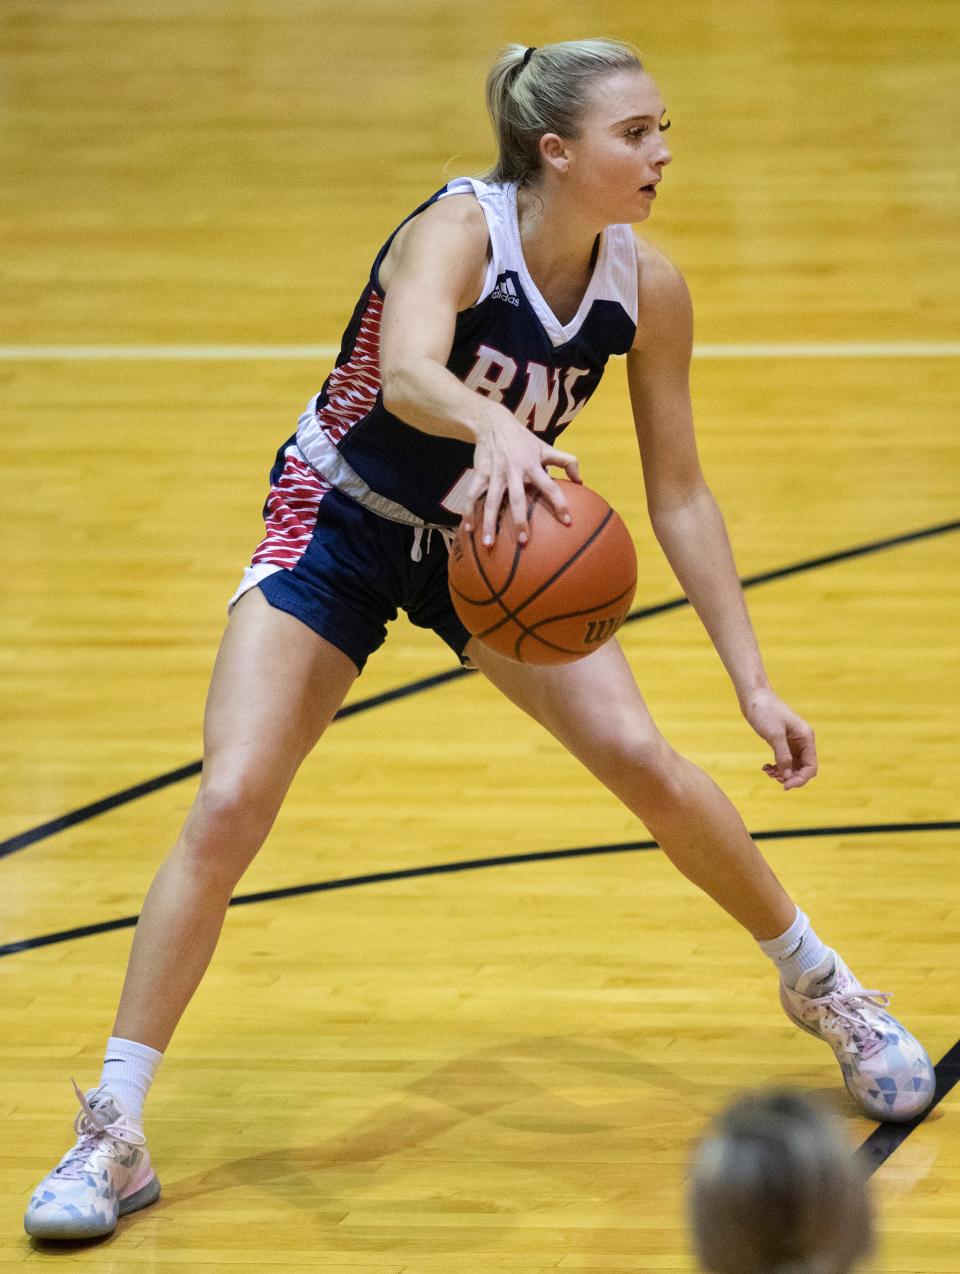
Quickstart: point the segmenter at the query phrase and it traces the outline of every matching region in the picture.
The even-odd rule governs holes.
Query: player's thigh
[[[294,616],[271,605],[258,588],[253,588],[238,601],[232,612],[217,657],[206,705],[204,724],[204,783],[241,778],[256,789],[283,793],[299,765],[329,725],[359,672],[349,657]]]
[[[614,638],[592,654],[566,665],[542,666],[518,663],[495,654],[474,638],[467,647],[467,656],[503,694],[552,733],[580,761],[606,781],[610,767],[620,767],[625,761],[645,767],[655,765],[670,751],[651,716],[621,647]]]

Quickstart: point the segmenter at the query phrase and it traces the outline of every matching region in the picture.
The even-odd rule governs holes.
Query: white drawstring
[[[439,532],[449,554],[456,531],[452,528],[433,524],[417,523],[415,527],[411,557],[414,562],[418,563],[422,560],[424,551],[429,555],[434,531]],[[423,544],[423,534],[426,530],[426,540],[425,551]]]

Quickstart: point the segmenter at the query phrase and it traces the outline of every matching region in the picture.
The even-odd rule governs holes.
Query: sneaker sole
[[[870,1106],[851,1088],[846,1074],[841,1065],[841,1072],[846,1090],[860,1112],[869,1118],[881,1123],[908,1122],[924,1112],[933,1101],[934,1093],[929,1094],[914,1110],[906,1112],[891,1112],[888,1107]],[[786,1015],[793,1024],[817,1040],[829,1044],[818,1032],[809,1027],[792,1012],[781,994],[781,1004]],[[932,1067],[928,1057],[928,1065]]]
[[[152,1204],[159,1198],[161,1191],[159,1179],[155,1176],[138,1191],[126,1198],[121,1200],[119,1205],[118,1216],[123,1216],[142,1209]]]
[[[31,1237],[47,1241],[80,1241],[109,1235],[116,1229],[116,1223],[105,1227],[98,1218],[25,1218],[24,1228]],[[118,1218],[150,1206],[159,1198],[161,1191],[159,1179],[155,1176],[138,1191],[119,1202]]]

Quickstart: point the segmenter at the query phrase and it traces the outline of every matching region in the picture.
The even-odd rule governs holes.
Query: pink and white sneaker
[[[917,1039],[883,1008],[891,998],[887,993],[865,989],[835,952],[835,974],[814,969],[794,990],[780,982],[780,999],[787,1016],[800,1028],[830,1044],[838,1060],[847,1089],[865,1116],[880,1121],[909,1121],[923,1112],[933,1100],[937,1078],[927,1053]]]
[[[118,1217],[148,1206],[160,1196],[160,1184],[152,1168],[142,1129],[127,1115],[118,1099],[103,1086],[85,1095],[73,1084],[82,1107],[74,1123],[79,1140],[35,1190],[25,1213],[24,1224],[27,1234],[45,1240],[81,1240],[109,1234],[116,1228]]]

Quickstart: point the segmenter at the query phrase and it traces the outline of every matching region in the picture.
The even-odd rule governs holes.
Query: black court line
[[[875,541],[859,546],[799,562],[767,572],[741,577],[741,586],[745,589],[769,582],[917,541],[960,530],[960,520],[953,520],[916,531]],[[623,623],[629,623],[658,614],[681,608],[690,604],[686,596],[633,611]]]
[[[653,839],[459,861],[318,882],[235,896],[230,903],[232,907],[394,881],[495,867],[615,853],[649,851],[659,848]],[[920,1117],[902,1124],[881,1123],[857,1150],[868,1176],[872,1175],[927,1117],[952,1089],[960,1076],[960,1044],[959,1040],[935,1066],[936,1084],[934,1102]],[[751,833],[755,840],[797,839],[814,836],[947,830],[960,830],[960,820],[922,823],[883,824],[770,830]],[[0,945],[1,957],[98,934],[134,927],[139,917],[135,915]]]
[[[234,907],[415,878],[538,862],[602,855],[654,850],[659,848],[653,839],[641,840],[456,861],[309,883],[234,896],[228,906]],[[805,828],[775,829],[750,833],[755,841],[847,835],[898,834],[913,832],[960,831],[960,819],[926,822],[865,824]],[[133,915],[15,941],[0,945],[0,958],[38,948],[135,926],[139,917]]]
[[[0,859],[39,841],[144,796],[199,774],[202,769],[202,761],[198,760],[125,789],[18,834],[0,843]],[[339,720],[428,689],[468,674],[466,669],[458,667],[352,703],[341,708],[333,719]]]
[[[65,814],[0,842],[0,859],[59,832],[200,773],[203,762],[195,761]],[[796,563],[774,570],[740,578],[744,589],[927,538],[960,530],[960,520],[955,520]],[[468,675],[468,670],[455,668],[355,702],[340,709],[334,721],[413,695]],[[624,622],[631,623],[690,605],[686,596],[664,602],[634,610]]]
[[[960,1041],[956,1042],[935,1066],[936,1084],[934,1100],[924,1113],[910,1121],[902,1123],[882,1123],[872,1132],[856,1152],[868,1176],[877,1171],[914,1130],[922,1124],[949,1093],[960,1079]]]

